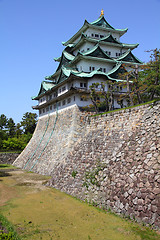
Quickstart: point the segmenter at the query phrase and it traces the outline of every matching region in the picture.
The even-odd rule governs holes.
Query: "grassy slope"
[[[16,228],[21,238],[24,239],[36,240],[40,239],[49,240],[53,239],[55,240],[59,239],[64,240],[106,240],[142,240],[140,239],[148,240],[156,240],[160,239],[159,235],[149,229],[121,218],[113,214],[102,211],[79,201],[57,190],[42,186],[42,182],[46,181],[49,177],[38,175],[34,173],[30,173],[14,171],[8,173],[12,176],[0,177],[1,184],[0,191],[1,196],[5,198],[7,192],[10,194],[6,201],[1,201],[1,207],[0,209],[3,214]]]

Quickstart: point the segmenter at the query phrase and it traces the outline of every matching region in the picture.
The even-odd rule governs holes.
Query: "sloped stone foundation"
[[[160,228],[160,103],[156,103],[119,111],[100,116],[90,117],[83,113],[76,107],[60,112],[52,136],[50,136],[55,121],[56,115],[51,116],[46,130],[46,126],[48,121],[48,117],[40,119],[33,137],[27,147],[17,159],[14,164],[19,167],[38,172],[42,174],[50,174],[52,178],[49,185],[84,200],[86,199],[101,207],[109,208],[117,213],[127,215],[140,221],[156,226]],[[32,158],[30,157],[37,148],[38,149]],[[50,137],[50,140],[46,147],[44,146]],[[37,147],[43,137],[43,140],[38,148]]]

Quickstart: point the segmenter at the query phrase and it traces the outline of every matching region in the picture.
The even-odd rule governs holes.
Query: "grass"
[[[17,151],[19,150],[16,151],[12,150],[14,151],[7,150],[9,151],[0,150],[0,154],[5,154],[12,153],[16,153],[20,154],[22,151]]]
[[[160,98],[156,99],[154,99],[154,100],[143,103],[136,105],[131,106],[123,108],[113,110],[106,112],[95,114],[88,117],[90,117],[101,116],[99,115],[109,114],[110,113],[119,111],[133,108],[140,106],[149,104],[154,103],[158,101],[160,101]]]
[[[1,213],[0,215],[0,226],[4,228],[6,231],[7,229],[7,233],[5,233],[2,231],[0,231],[0,239],[13,240],[11,239],[16,240],[20,240],[20,239],[16,231],[15,230],[14,226],[8,221],[6,217],[4,217]]]
[[[0,193],[3,199],[6,193],[8,198],[2,202],[0,209],[2,213],[14,226],[21,239],[30,240],[52,240],[73,240],[118,240],[158,240],[160,237],[156,232],[151,230],[151,229],[120,217],[112,213],[94,207],[86,203],[85,203],[55,189],[44,187],[39,181],[45,182],[49,177],[40,175],[33,173],[29,173],[20,171],[16,172],[13,171],[11,176],[0,178],[1,184]]]
[[[15,166],[8,164],[0,164],[0,169],[5,169],[3,168],[8,169],[17,168]]]

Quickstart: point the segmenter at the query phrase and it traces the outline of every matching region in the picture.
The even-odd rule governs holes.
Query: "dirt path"
[[[110,213],[106,213],[79,201],[57,190],[42,185],[47,181],[48,177],[39,175],[34,173],[30,173],[20,170],[11,171],[6,169],[2,172],[0,168],[0,209],[3,215],[8,218],[16,228],[22,239],[37,240],[41,239],[46,240],[123,240],[139,240],[143,239],[156,240],[160,239],[159,235],[143,227],[121,218]]]

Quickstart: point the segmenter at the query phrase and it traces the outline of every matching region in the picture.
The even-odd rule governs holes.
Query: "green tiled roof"
[[[123,55],[118,58],[117,57],[117,61],[122,61],[134,63],[142,64],[142,60],[141,62],[137,57],[134,56],[130,49],[123,54]]]
[[[39,92],[37,96],[32,98],[33,100],[40,96],[41,95],[49,90],[50,90],[57,84],[55,84],[52,82],[47,81],[43,81],[41,84],[41,86]]]
[[[56,71],[58,71],[61,67],[66,65],[76,57],[70,54],[65,51],[63,51],[62,54],[60,62],[58,67]]]
[[[111,78],[118,79],[119,79],[119,74],[123,74],[123,73],[127,72],[125,68],[123,67],[121,62],[118,62],[114,68],[106,74]]]
[[[104,16],[102,16],[95,21],[91,23],[89,23],[86,19],[83,25],[76,34],[71,37],[68,41],[64,42],[63,41],[63,45],[68,46],[66,45],[73,44],[76,39],[87,29],[90,27],[98,29],[103,29],[107,30],[111,32],[117,32],[121,35],[123,35],[126,31],[127,33],[128,28],[124,29],[116,29],[111,26],[105,19]]]
[[[113,46],[115,46],[113,45],[118,46],[118,45],[124,48],[129,48],[133,50],[135,48],[140,44],[130,44],[122,43],[119,41],[113,38],[114,37],[110,34],[107,36],[103,38],[99,39],[92,38],[87,36],[83,33],[82,33],[80,38],[78,42],[74,44],[72,44],[72,48],[75,48],[79,46],[77,45],[81,45],[83,42],[87,41],[85,42],[91,42],[96,44],[99,43],[99,44],[103,43],[108,44]],[[67,48],[70,47],[71,44],[69,44],[65,47]],[[57,58],[54,60],[58,61]]]
[[[121,43],[117,40],[114,38],[113,37],[110,33],[109,35],[100,39],[99,41],[101,41],[113,43],[122,45],[122,43]]]
[[[110,59],[113,60],[108,54],[103,51],[99,45],[98,43],[96,46],[95,46],[91,49],[87,51],[82,53],[81,52],[77,53],[84,56],[88,56],[100,58]]]
[[[106,28],[109,28],[114,29],[105,19],[103,14],[102,16],[98,18],[98,19],[93,22],[89,23],[92,25],[99,26]]]

